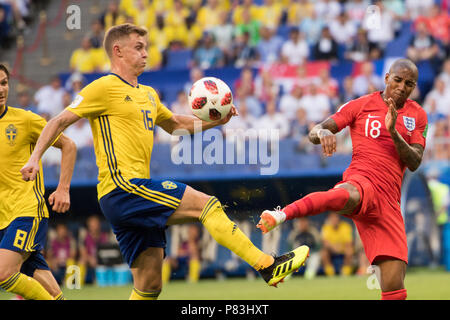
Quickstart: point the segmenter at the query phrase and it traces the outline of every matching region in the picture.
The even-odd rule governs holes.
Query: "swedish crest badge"
[[[5,132],[6,137],[9,144],[11,146],[15,145],[16,140],[18,132],[16,127],[12,124],[11,124],[6,127]]]

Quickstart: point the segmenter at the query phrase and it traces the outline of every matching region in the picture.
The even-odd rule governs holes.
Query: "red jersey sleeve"
[[[426,139],[428,128],[428,124],[427,115],[425,111],[419,106],[418,112],[417,115],[417,121],[415,129],[412,132],[410,140],[410,144],[421,144],[424,149],[426,145]]]
[[[330,117],[336,122],[339,131],[348,126],[352,124],[356,118],[361,108],[360,99],[355,99],[357,100],[352,100],[344,104],[339,108],[335,114]]]

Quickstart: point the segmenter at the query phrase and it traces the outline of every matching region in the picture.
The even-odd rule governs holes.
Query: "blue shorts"
[[[178,207],[184,194],[186,188],[185,184],[169,180],[135,179],[128,180],[134,188],[134,192],[129,192],[119,188],[115,189],[101,198],[99,202],[103,213],[111,225],[113,231],[117,238],[122,255],[130,267],[140,253],[150,247],[166,248],[166,243],[165,230],[168,219]]]
[[[12,221],[8,226],[0,231],[0,248],[20,252],[30,252],[30,255],[27,260],[23,263],[20,271],[25,274],[32,277],[36,269],[49,270],[50,269],[41,252],[44,248],[48,229],[48,218],[20,217]]]

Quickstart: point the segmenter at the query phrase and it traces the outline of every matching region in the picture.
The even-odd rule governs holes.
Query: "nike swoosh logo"
[[[381,116],[373,116],[369,114],[368,117],[371,118],[378,118]]]

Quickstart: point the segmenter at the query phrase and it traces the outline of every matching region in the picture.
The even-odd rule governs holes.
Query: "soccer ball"
[[[188,97],[189,104],[194,115],[200,119],[206,121],[214,121],[224,119],[228,114],[232,106],[233,99],[231,90],[225,82],[220,79],[213,77],[205,77],[200,79],[193,84]]]

